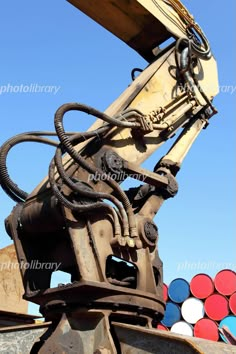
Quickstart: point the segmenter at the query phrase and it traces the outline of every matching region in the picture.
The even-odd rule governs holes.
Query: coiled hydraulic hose
[[[95,109],[85,105],[77,103],[69,103],[63,105],[56,111],[55,116],[54,122],[56,131],[61,144],[67,153],[80,165],[86,170],[91,173],[103,176],[103,180],[105,180],[109,186],[113,188],[117,194],[125,209],[128,217],[130,233],[130,236],[133,237],[137,236],[136,224],[134,214],[129,200],[127,196],[116,181],[113,180],[110,176],[106,174],[100,169],[88,163],[74,148],[64,129],[63,122],[64,114],[69,111],[75,110],[84,112],[88,114],[94,115],[95,117],[99,118],[112,125],[125,128],[139,128],[141,124],[137,123],[119,121],[118,119],[110,117],[107,115]]]
[[[115,228],[115,234],[118,235],[120,234],[119,223],[116,213],[114,213],[114,209],[109,205],[103,202],[98,202],[86,205],[82,205],[77,203],[76,204],[69,201],[59,190],[56,184],[55,179],[54,173],[55,169],[55,163],[53,158],[49,166],[49,174],[48,172],[50,184],[54,195],[58,198],[59,202],[69,209],[80,213],[84,213],[88,214],[89,212],[93,212],[97,210],[103,210],[104,212],[104,209],[108,211],[113,215],[115,223],[114,222]]]
[[[16,145],[23,142],[34,142],[41,143],[53,146],[57,146],[58,144],[57,142],[44,138],[39,135],[45,135],[54,136],[57,134],[54,132],[29,132],[27,133],[20,134],[6,141],[2,146],[0,150],[0,183],[3,189],[8,195],[12,199],[17,202],[22,202],[28,197],[28,193],[19,188],[11,179],[8,173],[7,165],[6,160],[7,160],[7,156],[11,148]]]
[[[57,136],[56,132],[40,131],[32,131],[19,134],[9,139],[1,146],[0,151],[0,184],[5,192],[9,195],[8,196],[16,202],[22,202],[28,197],[28,193],[19,188],[17,184],[13,182],[8,173],[7,164],[7,156],[10,151],[15,145],[26,142],[34,142],[46,144],[57,147],[58,146],[58,142],[44,138],[43,136]],[[109,126],[107,125],[97,129],[96,131],[92,131],[76,134],[72,132],[65,133],[69,136],[73,135],[73,140],[77,143],[84,141],[92,137],[97,136],[106,132],[109,130]]]
[[[194,96],[196,95],[194,86],[194,82],[192,76],[190,72],[190,62],[189,47],[187,47],[182,50],[180,58],[180,69],[185,81],[188,85],[191,92]]]
[[[62,160],[63,148],[60,144],[56,150],[54,158],[55,165],[58,173],[65,184],[71,189],[76,192],[81,196],[87,197],[93,199],[106,199],[111,201],[117,208],[119,210],[122,221],[123,231],[124,236],[129,235],[129,231],[127,215],[122,205],[117,198],[110,194],[92,191],[87,190],[81,187],[76,183],[75,184],[67,174],[64,168]],[[95,131],[83,133],[79,133],[71,137],[70,140],[73,145],[77,144],[89,137],[95,136],[95,134],[98,136],[107,132],[111,127],[107,122],[104,126],[99,128]],[[142,114],[139,110],[130,108],[118,114],[115,119],[123,120],[130,119],[128,120],[140,118]],[[114,229],[119,230],[120,225],[118,219],[117,219],[117,224]],[[117,231],[116,235],[120,235],[120,231]],[[116,218],[117,218],[117,213],[113,210],[115,214]],[[116,225],[116,219],[115,222]]]
[[[62,157],[62,152],[59,145],[56,150],[56,154],[55,155],[54,160],[57,170],[57,171],[62,179],[66,185],[70,187],[73,191],[75,191],[81,196],[87,197],[93,199],[106,199],[111,201],[118,209],[121,215],[121,216],[123,223],[123,227],[124,235],[127,235],[128,231],[128,223],[127,216],[124,209],[117,198],[110,194],[86,190],[85,189],[78,186],[78,184],[74,183],[71,179],[66,173],[63,166]]]
[[[106,177],[108,183],[116,192],[119,196],[121,201],[111,194],[85,190],[74,183],[69,176],[67,176],[62,163],[62,154],[68,151],[63,143],[58,146],[58,142],[48,139],[42,136],[58,136],[58,132],[37,131],[20,134],[10,139],[3,144],[0,150],[0,183],[5,192],[15,201],[21,203],[25,201],[29,194],[17,186],[18,185],[12,181],[8,173],[7,164],[7,156],[12,147],[20,143],[27,142],[36,142],[46,144],[57,147],[54,161],[50,166],[49,178],[53,192],[63,204],[72,209],[76,209],[81,212],[92,210],[96,210],[96,208],[106,208],[114,216],[115,235],[120,235],[120,226],[117,212],[107,204],[99,202],[87,206],[76,205],[72,203],[61,194],[52,175],[54,175],[55,164],[58,172],[63,181],[73,190],[82,196],[88,197],[92,199],[106,199],[111,201],[117,208],[121,216],[124,236],[132,235],[136,237],[136,226],[132,208],[126,195],[117,183],[112,179],[94,166],[92,166],[82,159],[81,166],[87,166],[89,172],[101,174]],[[73,148],[73,145],[78,144],[91,138],[96,136],[100,138],[104,134],[110,130],[111,126],[115,126],[125,128],[140,128],[141,124],[137,121],[143,116],[141,112],[136,109],[130,108],[120,113],[113,118],[90,107],[81,104],[79,109],[76,103],[76,109],[95,116],[103,120],[105,124],[97,130],[80,133],[63,132]],[[75,109],[74,104],[70,104],[70,109]],[[69,106],[63,105],[64,108]]]
[[[201,29],[201,32],[197,29],[192,26],[189,26],[187,30],[188,36],[190,41],[191,49],[192,53],[198,57],[199,58],[205,60],[209,60],[212,56],[210,45],[208,40],[205,35],[203,31]],[[201,42],[198,40],[194,32],[195,30],[197,34],[200,38]]]
[[[176,53],[180,51],[180,63],[178,62],[177,55],[175,56],[176,60],[177,67],[180,72],[183,76],[183,77],[189,88],[189,89],[194,96],[196,96],[196,92],[195,87],[197,87],[200,93],[214,114],[218,113],[217,112],[216,108],[215,108],[210,100],[205,93],[200,85],[199,81],[197,79],[192,67],[191,62],[193,54],[192,52],[193,48],[191,44],[193,42],[183,38],[182,38],[177,41],[176,46]],[[184,46],[184,49],[180,50],[181,44]]]

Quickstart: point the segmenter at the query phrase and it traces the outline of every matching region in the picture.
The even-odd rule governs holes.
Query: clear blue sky
[[[77,10],[65,0],[19,1],[13,0],[1,4],[0,25],[1,60],[0,73],[0,88],[6,85],[27,85],[34,84],[59,87],[57,94],[49,93],[19,93],[1,92],[0,97],[0,119],[1,125],[0,144],[13,135],[21,132],[35,130],[53,130],[53,116],[56,109],[63,103],[76,101],[86,103],[103,111],[130,84],[130,73],[133,67],[146,67],[145,61],[123,43]],[[160,231],[159,251],[164,264],[164,279],[167,284],[176,277],[183,277],[189,280],[197,273],[205,272],[213,276],[221,269],[227,267],[236,268],[235,245],[236,216],[235,199],[235,105],[236,91],[232,94],[224,92],[227,85],[236,88],[235,65],[236,61],[235,52],[235,23],[236,5],[235,0],[228,0],[225,4],[211,0],[184,0],[185,4],[203,28],[209,39],[218,64],[221,92],[214,102],[220,113],[212,119],[208,129],[204,130],[191,150],[178,176],[179,192],[175,198],[166,202],[155,219]],[[47,173],[48,164],[53,154],[53,148],[26,143],[12,150],[8,160],[10,173],[18,185],[29,192],[36,186]],[[15,204],[0,190],[0,248],[12,243],[4,231],[4,220]],[[65,123],[68,130],[86,130],[92,123],[91,117],[82,122],[74,117]],[[163,148],[145,166],[151,169],[164,152]]]

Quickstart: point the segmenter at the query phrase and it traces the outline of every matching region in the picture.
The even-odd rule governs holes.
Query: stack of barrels
[[[217,273],[213,280],[209,275],[202,273],[195,275],[189,283],[184,278],[177,278],[172,281],[169,286],[163,285],[164,298],[166,302],[166,308],[164,316],[160,324],[156,325],[158,329],[166,330],[183,335],[193,336],[210,340],[229,342],[220,329],[227,327],[231,334],[236,337],[236,274],[233,270],[225,269]]]

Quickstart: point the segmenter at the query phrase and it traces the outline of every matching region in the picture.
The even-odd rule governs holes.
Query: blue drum
[[[170,300],[176,303],[183,303],[190,295],[190,286],[188,282],[184,279],[180,278],[175,278],[170,284],[168,289],[168,293]]]
[[[220,321],[219,328],[222,328],[223,326],[228,328],[230,332],[231,332],[233,336],[236,336],[236,316],[231,315],[226,317]],[[227,339],[220,333],[220,335],[223,340],[223,341],[227,343]]]
[[[168,301],[166,304],[166,308],[163,320],[160,322],[167,327],[170,327],[181,319],[181,311],[180,307],[176,304],[172,302]]]

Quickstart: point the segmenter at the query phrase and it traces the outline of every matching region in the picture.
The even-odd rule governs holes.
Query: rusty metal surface
[[[64,313],[54,332],[50,336],[47,341],[40,346],[38,353],[41,354],[53,353],[62,354],[66,353],[75,354],[95,354],[93,353],[116,354],[116,349],[110,333],[110,327],[108,317],[98,312],[88,313],[90,312],[79,312],[79,313],[67,316]]]
[[[11,327],[0,329],[0,354],[29,354],[34,343],[47,329],[49,324],[45,323],[46,324],[21,326]]]
[[[14,311],[20,313],[27,313],[28,307],[27,301],[23,300],[22,297],[24,290],[19,266],[14,245],[10,245],[0,250],[0,311]]]
[[[77,0],[70,0],[68,1],[115,35],[126,43],[149,61],[153,56],[152,49],[170,37],[170,33],[166,29],[164,25],[150,12],[143,7],[138,1],[134,0],[129,1],[125,0],[105,0],[97,2],[90,0],[85,1]]]
[[[0,329],[1,331],[3,327],[7,326],[11,326],[23,324],[30,324],[35,323],[35,319],[41,318],[41,316],[37,316],[15,312],[4,311],[0,310]]]
[[[158,354],[156,353],[165,354],[210,354],[230,354],[236,353],[236,347],[231,345],[196,338],[178,335],[171,333],[162,331],[146,329],[129,325],[113,323],[114,330],[119,340],[122,354]]]
[[[0,331],[0,342],[1,354],[28,354],[32,352],[43,354],[53,353],[62,354],[126,354],[199,354],[236,354],[236,346],[229,345],[222,343],[214,342],[197,338],[179,335],[172,333],[112,321],[109,324],[107,312],[90,312],[76,311],[72,314],[63,314],[58,324],[53,326],[48,323],[38,325],[18,326],[14,328],[6,328]]]

